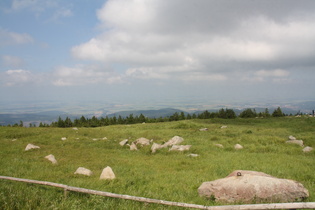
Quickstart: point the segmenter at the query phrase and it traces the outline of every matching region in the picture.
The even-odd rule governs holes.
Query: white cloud
[[[6,86],[20,86],[31,83],[31,82],[35,82],[36,79],[34,75],[29,71],[21,69],[18,69],[14,70],[7,70],[6,72],[2,73],[2,79],[0,80],[3,85]]]
[[[24,60],[22,58],[14,56],[7,55],[3,55],[5,56],[2,56],[2,62],[4,66],[12,67],[16,67],[14,68],[22,66],[24,64]]]
[[[286,70],[280,69],[276,69],[272,70],[259,70],[254,72],[250,72],[246,75],[243,76],[242,80],[247,81],[254,82],[258,82],[271,81],[275,83],[280,83],[289,82],[291,81],[289,77],[290,76],[290,72]]]
[[[31,43],[34,41],[32,37],[29,34],[25,33],[19,33],[13,32],[3,29],[0,28],[0,46],[9,45],[15,45]]]
[[[121,76],[111,72],[107,72],[101,71],[94,67],[85,66],[75,67],[66,67],[62,66],[64,67],[60,67],[53,72],[53,82],[52,80],[53,85],[58,86],[79,86],[92,84],[105,83],[118,83],[122,82],[122,80]]]
[[[279,68],[285,69],[290,65],[301,65],[305,65],[305,59],[310,61],[315,60],[315,31],[315,17],[312,13],[312,9],[307,13],[303,14],[295,11],[301,7],[293,2],[289,5],[282,3],[275,3],[281,10],[282,14],[272,9],[275,5],[267,2],[233,1],[160,1],[154,0],[150,1],[140,0],[109,0],[96,12],[104,31],[99,36],[93,37],[89,41],[73,47],[71,51],[73,56],[79,59],[100,62],[105,64],[118,63],[125,65],[125,78],[148,79],[157,79],[161,80],[172,79],[185,81],[190,80],[198,81],[202,80],[221,81],[236,80],[228,73],[238,71],[243,72],[248,80],[265,81],[269,78],[274,78],[274,81],[287,78],[289,73]],[[267,71],[262,69],[277,69]],[[307,0],[307,4],[313,4]]]

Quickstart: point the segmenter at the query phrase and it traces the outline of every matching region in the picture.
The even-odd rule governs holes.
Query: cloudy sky
[[[315,81],[315,0],[274,0],[270,1],[248,0],[78,0],[1,0],[0,5],[0,99],[4,101],[77,100],[97,100],[112,101],[119,100],[126,103],[139,100],[143,101],[177,99],[195,100],[210,99],[214,101],[253,101],[269,99],[286,100],[314,99]]]

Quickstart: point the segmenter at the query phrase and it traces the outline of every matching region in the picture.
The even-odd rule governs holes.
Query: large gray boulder
[[[244,202],[244,203],[257,202],[289,202],[300,201],[309,196],[308,190],[300,183],[296,181],[287,179],[283,179],[277,178],[267,174],[261,172],[249,171],[238,170],[233,172],[225,178],[220,179],[213,181],[208,182],[204,182],[198,189],[199,195],[210,199],[213,198],[217,201],[225,203]]]

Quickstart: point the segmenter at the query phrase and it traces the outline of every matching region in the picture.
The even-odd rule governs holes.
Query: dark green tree
[[[284,114],[281,109],[279,106],[277,109],[276,108],[272,114],[273,117],[283,117],[284,115]]]

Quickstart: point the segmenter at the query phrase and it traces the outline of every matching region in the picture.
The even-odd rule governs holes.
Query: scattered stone
[[[240,171],[235,171],[227,177],[209,182],[204,182],[198,189],[199,195],[210,199],[213,198],[217,201],[226,203],[245,202],[243,203],[256,202],[292,202],[301,201],[309,196],[308,190],[300,183],[296,181],[287,179],[283,179],[277,178],[267,174],[260,172],[250,171],[246,171],[238,170]]]
[[[131,145],[127,144],[129,147],[130,145],[130,150],[134,151],[132,150],[138,150],[137,146],[135,146],[137,145],[132,142]]]
[[[215,144],[215,146],[220,148],[224,148],[225,147],[221,144]]]
[[[61,140],[64,141],[67,139],[66,137],[62,137]]]
[[[221,129],[223,129],[227,128],[227,126],[221,126]]]
[[[141,146],[145,146],[150,145],[150,140],[146,138],[142,137],[138,139],[135,141],[136,146],[137,145],[140,144]]]
[[[103,137],[102,140],[107,140],[107,137]]]
[[[17,141],[17,139],[12,139],[12,141]]]
[[[126,140],[122,140],[119,144],[122,146],[126,145],[128,141],[128,139],[124,139]]]
[[[289,138],[289,140],[296,140],[296,138],[294,136],[290,135]]]
[[[152,144],[151,149],[152,153],[155,153],[156,151],[157,150],[163,148],[161,144],[153,143],[153,146]]]
[[[98,141],[100,139],[96,138],[91,139],[94,141]]]
[[[208,128],[201,128],[203,129],[199,129],[199,131],[208,131]]]
[[[169,140],[170,141],[165,142],[162,146],[163,148],[166,147],[179,144],[185,140],[183,138],[178,136],[174,136],[174,137]]]
[[[310,152],[314,149],[313,148],[308,146],[304,148],[303,151],[305,153]]]
[[[79,129],[77,127],[73,127],[72,129],[77,131]]]
[[[94,173],[92,171],[83,167],[79,167],[74,173],[75,174],[79,174],[89,176],[90,176]]]
[[[285,141],[287,142],[285,143],[296,144],[303,147],[304,146],[303,141],[304,140],[287,140],[289,141]]]
[[[239,144],[237,144],[233,147],[237,150],[243,149],[243,146]]]
[[[104,168],[100,176],[100,179],[109,179],[111,180],[116,178],[116,177],[111,167],[107,166],[108,167]]]
[[[32,144],[28,144],[25,149],[25,151],[27,151],[33,149],[40,149],[40,147]]]
[[[190,153],[192,154],[188,154],[187,156],[192,157],[198,157],[200,155],[196,154]]]
[[[191,145],[174,145],[168,150],[171,151],[188,151],[190,149]]]
[[[50,155],[44,157],[47,159],[53,163],[53,164],[57,164],[57,160],[55,159],[54,155],[50,154]]]

